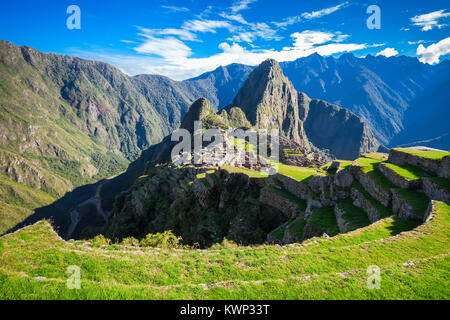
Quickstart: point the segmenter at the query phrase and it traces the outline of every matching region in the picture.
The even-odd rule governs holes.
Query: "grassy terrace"
[[[361,192],[366,199],[376,208],[380,216],[380,218],[385,218],[393,215],[393,214],[390,208],[388,208],[383,205],[369,194],[358,181],[354,181],[352,185],[352,187],[356,189]]]
[[[248,175],[249,177],[256,178],[266,178],[269,176],[266,174],[262,173],[258,171],[242,168],[235,167],[227,165],[220,167],[230,173],[242,173]]]
[[[313,168],[301,167],[291,166],[280,163],[279,168],[279,173],[290,177],[299,181],[304,181],[312,177],[313,175],[318,174],[317,170]]]
[[[346,222],[348,222],[349,228],[350,231],[365,227],[371,224],[371,223],[366,213],[361,209],[354,206],[352,200],[349,198],[344,200],[339,203],[339,208],[347,213],[343,217]]]
[[[296,196],[288,191],[284,189],[279,189],[273,186],[267,186],[267,187],[270,191],[275,193],[297,204],[300,211],[305,212],[305,211],[307,207],[307,202],[304,200]]]
[[[334,236],[339,233],[339,229],[337,223],[336,217],[334,213],[334,207],[330,206],[326,206],[321,208],[315,209],[311,218],[310,224],[322,228],[326,228],[328,232],[326,233],[330,236]]]
[[[329,175],[333,175],[338,172],[342,170],[348,169],[352,164],[352,161],[340,160],[334,160],[340,162],[340,166],[338,170],[334,170],[328,169],[332,162],[327,163],[327,164],[322,167],[321,166],[321,170],[325,172]]]
[[[93,248],[81,243],[67,243],[58,238],[46,221],[0,239],[0,298],[5,299],[72,299],[79,298],[102,299],[127,299],[138,298],[161,299],[335,299],[343,298],[352,299],[448,299],[450,295],[449,259],[450,207],[440,202],[435,209],[435,218],[409,232],[413,222],[388,218],[364,228],[328,239],[311,239],[303,244],[283,247],[269,245],[213,250],[192,250],[124,248],[120,246]],[[382,281],[381,290],[368,290],[366,286],[367,275],[366,270],[369,265],[378,265],[381,269]],[[69,265],[78,265],[81,269],[81,290],[67,290],[66,285],[67,277],[66,270]]]
[[[395,150],[414,155],[419,156],[423,158],[435,160],[440,160],[444,157],[446,156],[450,156],[450,152],[444,151],[424,151],[408,149],[401,148],[397,148],[393,150]]]
[[[280,163],[279,166],[279,173],[293,178],[299,181],[304,181],[310,178],[314,175],[320,173],[316,169],[312,168],[291,166]],[[258,171],[242,168],[235,167],[227,165],[220,167],[230,173],[243,173],[251,177],[260,178],[267,178],[269,175],[262,173]]]
[[[428,207],[430,200],[426,195],[420,192],[404,189],[396,189],[396,191],[399,195],[402,198],[410,205],[414,208],[415,211],[425,214],[428,208]]]
[[[420,180],[421,177],[426,177],[431,176],[431,174],[417,167],[408,165],[399,166],[391,163],[384,163],[384,165],[395,172],[402,177],[411,180]]]
[[[381,187],[386,190],[390,190],[391,188],[395,188],[395,185],[390,182],[378,169],[379,164],[384,160],[379,159],[363,157],[353,161],[353,165],[360,167],[361,171],[369,176],[375,183]]]

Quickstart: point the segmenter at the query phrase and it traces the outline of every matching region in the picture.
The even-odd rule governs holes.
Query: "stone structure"
[[[405,189],[417,189],[421,187],[421,183],[420,179],[416,179],[414,180],[408,179],[400,175],[396,172],[384,164],[382,162],[379,166],[379,169],[384,175],[388,179],[395,185],[398,187]]]
[[[449,191],[435,182],[430,178],[425,177],[423,178],[422,179],[423,185],[423,189],[424,193],[431,199],[445,202],[450,205],[450,195]]]
[[[408,202],[399,195],[395,189],[391,189],[392,193],[392,208],[393,212],[399,216],[399,217],[408,219],[417,220],[423,220],[424,214],[423,212],[419,212],[412,207]]]
[[[379,213],[377,209],[360,191],[355,188],[351,188],[351,197],[353,201],[353,205],[357,207],[362,209],[367,215],[369,219],[372,223],[378,221],[379,219]]]

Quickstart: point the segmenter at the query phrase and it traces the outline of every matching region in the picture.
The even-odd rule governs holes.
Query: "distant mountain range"
[[[354,158],[363,152],[378,150],[379,141],[387,145],[408,144],[413,145],[418,143],[444,149],[449,149],[448,105],[449,73],[450,62],[446,61],[436,66],[423,65],[414,58],[401,57],[387,58],[369,56],[362,60],[349,54],[337,58],[315,55],[269,68],[274,76],[271,80],[261,69],[249,78],[255,67],[236,64],[218,68],[193,79],[178,82],[159,75],[140,75],[132,77],[105,63],[52,54],[45,54],[28,47],[19,47],[0,39],[0,174],[1,200],[5,202],[0,214],[10,215],[20,209],[23,215],[79,186],[94,182],[121,172],[144,151],[159,142],[179,126],[190,105],[199,98],[205,97],[216,110],[238,106],[244,111],[228,115],[257,126],[270,127],[267,122],[278,123],[286,136],[306,145],[329,150],[340,158]],[[16,202],[21,186],[29,187],[20,202]],[[4,225],[0,218],[0,229],[9,228],[15,219],[10,219]],[[269,110],[263,106],[274,102],[279,109]]]
[[[450,103],[450,98],[447,93],[450,89],[450,61],[446,60],[435,66],[421,63],[417,58],[402,56],[397,57],[369,56],[360,59],[349,53],[337,58],[320,56],[316,54],[290,62],[279,63],[284,74],[291,82],[295,88],[313,98],[324,100],[347,109],[364,120],[380,142],[389,147],[401,145],[424,145],[448,150],[450,146],[450,128],[447,122]],[[247,77],[252,67],[234,64],[226,67],[222,67],[195,79],[211,77],[215,79],[226,79],[227,88],[236,88],[227,92],[236,91],[242,84],[241,79]],[[230,94],[221,96],[219,107],[231,103],[233,98]],[[220,74],[231,67],[235,72],[228,72],[226,78]]]

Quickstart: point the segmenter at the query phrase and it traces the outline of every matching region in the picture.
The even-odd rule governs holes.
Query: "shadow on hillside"
[[[388,227],[388,228],[391,232],[391,236],[394,236],[406,231],[410,231],[422,224],[424,222],[417,220],[412,220],[400,218],[395,218],[394,217],[392,226]]]
[[[13,232],[19,229],[45,219],[51,220],[53,226],[60,236],[64,238],[71,223],[70,212],[81,203],[87,200],[95,195],[99,182],[96,183],[79,187],[70,192],[66,193],[64,196],[53,203],[47,206],[36,209],[34,213],[22,222],[17,225],[6,232],[5,234]]]
[[[112,210],[115,198],[120,193],[130,188],[136,179],[144,173],[150,163],[155,163],[167,160],[170,155],[171,145],[170,136],[164,139],[161,143],[155,145],[144,151],[138,159],[129,165],[127,171],[109,180],[101,180],[94,184],[85,185],[77,188],[72,191],[67,193],[61,198],[49,205],[41,208],[36,209],[34,213],[22,222],[9,230],[5,234],[13,232],[19,229],[45,219],[51,220],[53,227],[62,238],[66,239],[70,227],[72,223],[71,213],[76,210],[79,217],[78,222],[75,227],[70,233],[70,238],[79,239],[85,236],[89,237],[99,233],[105,222],[105,217],[98,213],[95,203],[95,197],[100,203],[101,209],[105,212],[109,212]]]

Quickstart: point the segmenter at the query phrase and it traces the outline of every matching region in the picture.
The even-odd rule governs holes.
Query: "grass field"
[[[388,168],[392,170],[402,177],[411,180],[420,180],[421,177],[427,177],[432,175],[417,167],[406,165],[400,166],[390,163],[384,163],[384,165]]]
[[[448,299],[450,284],[449,261],[450,207],[442,203],[435,203],[434,218],[412,230],[412,222],[387,218],[365,228],[331,238],[312,239],[301,244],[281,247],[268,245],[215,250],[193,250],[125,248],[117,245],[94,249],[85,243],[67,243],[58,238],[47,222],[42,222],[0,239],[0,298],[5,299],[235,299],[424,299]],[[381,268],[381,290],[371,290],[367,288],[367,266],[376,265]],[[66,271],[71,264],[81,268],[81,290],[67,290],[66,283],[69,276]]]

